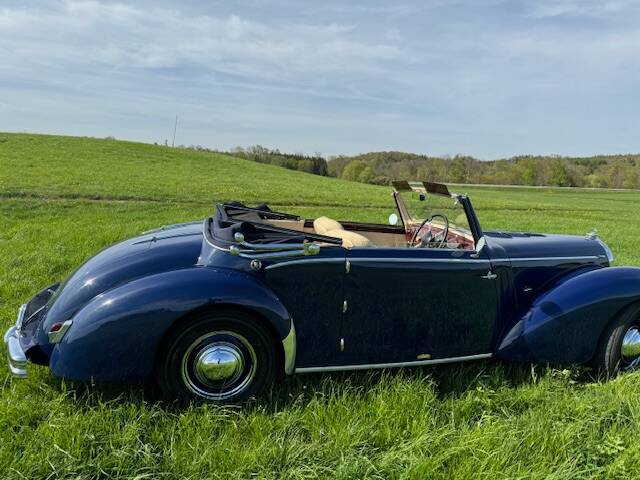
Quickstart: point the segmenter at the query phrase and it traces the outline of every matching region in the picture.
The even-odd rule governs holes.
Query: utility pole
[[[175,141],[177,126],[178,120],[178,116],[176,115],[175,119],[174,128],[172,144],[172,149],[175,145]]]

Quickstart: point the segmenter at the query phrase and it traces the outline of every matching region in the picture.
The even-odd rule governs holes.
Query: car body
[[[20,308],[17,323],[5,333],[10,370],[17,376],[27,376],[27,361],[48,366],[55,376],[80,381],[143,381],[154,377],[171,397],[229,402],[238,401],[259,393],[280,374],[426,365],[494,357],[508,361],[575,363],[593,362],[608,371],[635,367],[640,351],[637,305],[640,300],[640,268],[611,267],[612,251],[594,234],[576,236],[483,230],[467,195],[451,194],[445,184],[394,181],[393,195],[399,215],[390,215],[391,225],[338,221],[323,217],[313,220],[271,210],[265,204],[252,209],[238,202],[218,204],[214,215],[203,222],[179,224],[154,230],[107,248],[81,266],[65,282],[47,287]]]

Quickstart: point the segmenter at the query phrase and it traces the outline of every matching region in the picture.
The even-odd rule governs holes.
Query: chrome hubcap
[[[204,383],[213,382],[217,382],[225,380],[231,381],[241,373],[244,364],[243,360],[242,353],[237,347],[232,344],[218,342],[202,350],[197,356],[195,362],[195,371],[197,375]]]
[[[191,392],[200,397],[217,401],[232,399],[248,387],[253,381],[257,365],[257,357],[255,351],[247,339],[235,332],[229,331],[215,331],[198,338],[191,344],[182,357],[181,366],[182,379],[185,385]]]
[[[621,348],[621,355],[623,360],[628,363],[634,363],[640,356],[640,328],[633,326],[628,329],[623,338]]]

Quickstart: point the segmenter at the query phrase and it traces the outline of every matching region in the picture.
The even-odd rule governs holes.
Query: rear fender
[[[53,350],[50,361],[50,368],[56,376],[76,380],[123,381],[142,381],[152,374],[156,353],[164,334],[180,319],[191,312],[217,305],[237,305],[254,312],[268,321],[281,339],[288,339],[293,328],[290,315],[274,294],[258,280],[248,274],[230,270],[205,267],[193,267],[153,275],[127,283],[97,296],[80,310],[73,318],[73,324],[63,339]]]
[[[508,360],[560,363],[586,363],[593,357],[603,331],[614,316],[628,305],[640,300],[640,268],[622,267],[610,267],[590,271],[562,280],[553,288],[536,299],[529,310],[504,337],[495,356]]]

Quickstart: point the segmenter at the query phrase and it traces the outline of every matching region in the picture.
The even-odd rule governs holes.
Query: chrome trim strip
[[[419,366],[440,364],[485,359],[492,357],[492,353],[466,356],[426,360],[380,364],[345,365],[341,366],[313,367],[296,368],[295,373],[332,372],[337,371],[363,370],[389,368],[393,368]]]
[[[574,256],[572,257],[534,257],[516,258],[512,259],[508,258],[476,259],[458,258],[410,258],[402,257],[398,258],[386,257],[382,258],[374,257],[368,257],[349,258],[351,263],[358,262],[362,263],[371,261],[383,263],[409,263],[413,262],[426,263],[474,263],[509,262],[514,263],[540,261],[540,262],[547,261],[583,260],[597,260],[602,257],[596,256]]]
[[[580,257],[542,257],[520,258],[513,259],[505,258],[499,258],[490,260],[484,259],[436,258],[431,259],[423,258],[412,258],[400,257],[396,258],[388,257],[365,257],[349,258],[348,260],[351,264],[356,263],[376,262],[383,263],[472,263],[479,264],[504,261],[515,263],[521,262],[542,261],[582,260],[596,260],[601,258],[597,256],[584,256]],[[283,262],[267,266],[266,269],[276,268],[287,265],[310,262],[327,263],[341,263],[345,260],[338,258],[316,258],[314,259],[304,259],[287,262]]]
[[[27,358],[20,344],[17,330],[14,325],[7,330],[4,336],[4,341],[7,351],[7,358],[10,371],[13,376],[20,378],[27,378]]]
[[[287,261],[269,265],[264,270],[268,270],[286,266],[308,263],[342,263],[346,260],[341,257],[337,258],[333,257],[329,257],[325,258],[309,258]]]
[[[614,254],[611,250],[601,239],[597,238],[596,240],[604,250],[606,257],[610,265],[614,262],[615,258]]]
[[[510,259],[506,258],[500,259],[494,259],[494,261],[509,261],[512,263],[514,263],[540,261],[540,262],[547,261],[588,260],[597,260],[601,258],[598,256],[568,256],[566,257],[536,257],[514,258]]]
[[[210,240],[206,239],[208,245],[217,250],[222,251],[228,253],[230,253],[230,249],[224,248],[216,245],[211,242]]]
[[[284,368],[285,374],[289,375],[293,374],[295,370],[296,348],[296,333],[294,323],[291,319],[291,326],[290,330],[288,334],[282,341],[284,353]]]
[[[490,261],[485,259],[450,258],[412,258],[400,257],[396,258],[390,257],[359,257],[357,258],[349,258],[349,260],[352,264],[357,263],[376,262],[383,263],[472,263],[477,264],[490,263]]]
[[[203,226],[202,233],[208,245],[215,249],[222,251],[229,252],[229,249],[226,249],[222,247],[220,247],[216,245],[210,240],[207,228],[210,222],[210,216],[203,221]]]
[[[194,225],[201,223],[200,219],[195,221],[178,223],[178,224],[165,225],[155,228],[141,232],[142,235],[146,235],[163,231],[180,228],[185,226]]]

